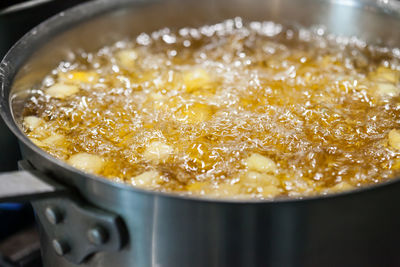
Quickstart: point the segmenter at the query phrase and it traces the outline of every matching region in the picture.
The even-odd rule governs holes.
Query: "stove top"
[[[0,242],[0,266],[5,267],[41,267],[42,265],[40,250],[40,246],[39,237],[38,233],[34,225],[29,226],[20,230],[14,234],[6,238]]]

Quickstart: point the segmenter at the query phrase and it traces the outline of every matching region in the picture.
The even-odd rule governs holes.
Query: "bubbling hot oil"
[[[356,38],[346,38],[325,34],[323,27],[312,29],[296,29],[269,22],[256,22],[244,23],[239,17],[216,24],[195,28],[183,28],[176,31],[167,28],[148,34],[143,32],[134,40],[124,40],[95,52],[76,51],[73,60],[61,62],[43,81],[42,85],[31,90],[31,95],[25,103],[23,129],[34,143],[55,157],[66,161],[77,168],[138,187],[169,192],[227,198],[253,198],[298,197],[342,191],[387,180],[399,174],[400,164],[400,107],[399,102],[400,50],[371,46]]]

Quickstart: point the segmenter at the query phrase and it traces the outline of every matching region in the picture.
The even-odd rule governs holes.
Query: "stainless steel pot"
[[[306,26],[325,25],[330,32],[347,35],[356,35],[372,43],[385,43],[391,46],[400,46],[400,4],[394,1],[350,0],[218,0],[119,1],[97,1],[79,6],[50,19],[31,31],[13,47],[1,63],[0,74],[1,89],[0,112],[7,125],[19,139],[23,156],[26,161],[21,165],[24,171],[2,175],[0,194],[3,200],[33,198],[41,233],[44,262],[47,267],[97,266],[114,267],[149,266],[178,267],[213,266],[400,266],[399,240],[400,236],[400,183],[399,179],[347,193],[301,199],[288,199],[272,201],[239,201],[202,199],[145,191],[81,172],[50,156],[32,144],[19,128],[19,118],[24,91],[36,84],[61,60],[68,57],[70,51],[79,48],[93,50],[122,38],[166,27],[197,26],[239,16],[247,20],[272,20],[280,23]]]

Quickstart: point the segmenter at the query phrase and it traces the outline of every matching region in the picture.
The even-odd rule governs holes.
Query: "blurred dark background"
[[[13,266],[26,267],[34,267],[41,266],[40,255],[40,246],[37,233],[34,224],[34,216],[30,204],[26,203],[7,203],[5,204],[0,204],[0,267],[7,267]],[[44,20],[61,11],[80,3],[88,1],[78,0],[0,0],[0,58],[4,57],[10,47],[21,37],[27,32]],[[16,138],[12,134],[4,123],[0,117],[0,172],[15,170],[17,167],[17,162],[19,158],[19,149]]]
[[[85,1],[79,0],[33,0],[29,1],[15,0],[0,0],[0,58],[2,58],[11,46],[28,31],[42,21],[64,9]],[[6,171],[16,169],[17,165],[17,160],[19,156],[18,148],[16,140],[8,130],[4,123],[0,120],[0,146],[1,150],[0,157],[0,171]]]

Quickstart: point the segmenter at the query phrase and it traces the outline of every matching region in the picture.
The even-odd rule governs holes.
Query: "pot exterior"
[[[398,249],[400,217],[397,203],[400,203],[400,187],[399,183],[357,193],[298,202],[244,203],[208,202],[123,190],[88,179],[79,189],[87,201],[104,209],[116,212],[123,218],[128,230],[128,244],[119,252],[96,254],[79,266],[103,267],[116,266],[120,267],[151,266],[167,267],[188,266],[194,267],[211,266],[225,267],[240,266],[246,267],[275,266],[400,266],[400,256]],[[76,267],[55,254],[45,230],[41,229],[42,250],[45,267]],[[23,148],[24,155],[33,162],[39,158]]]

